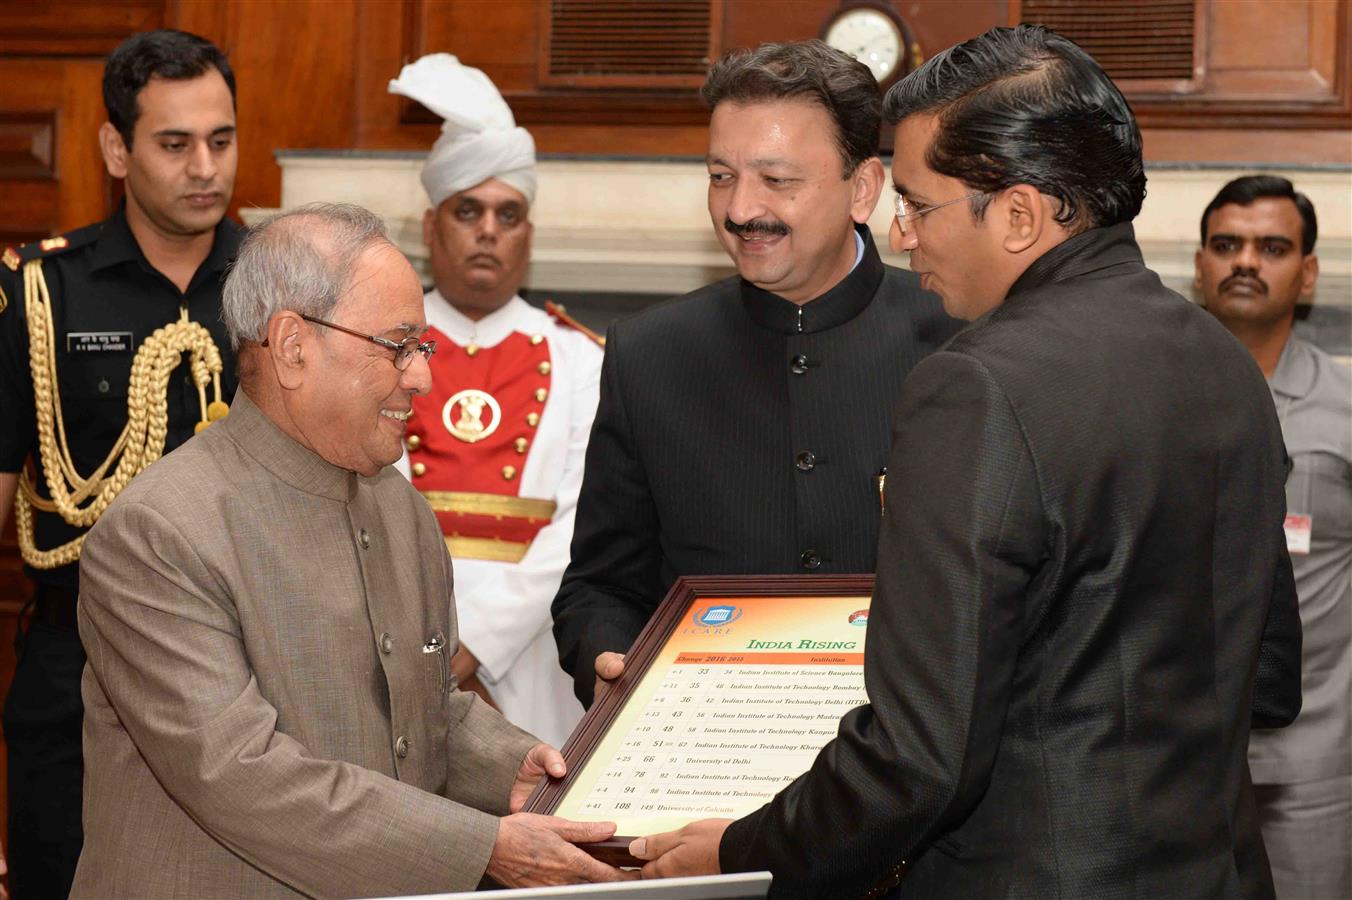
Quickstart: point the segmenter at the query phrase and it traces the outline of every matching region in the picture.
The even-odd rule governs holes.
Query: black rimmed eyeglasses
[[[401,342],[397,342],[381,337],[364,333],[315,317],[302,314],[301,318],[309,322],[327,327],[372,342],[395,352],[393,363],[398,371],[405,371],[411,363],[415,353],[420,353],[425,360],[430,360],[436,349],[436,340],[422,342],[416,337],[410,337]],[[266,338],[261,343],[262,347],[269,345]]]

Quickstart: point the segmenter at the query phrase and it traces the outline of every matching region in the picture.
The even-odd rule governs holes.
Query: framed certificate
[[[707,818],[737,818],[753,812],[808,769],[819,751],[836,733],[840,716],[866,701],[863,674],[864,647],[873,576],[736,576],[679,578],[629,652],[623,676],[594,703],[562,750],[569,770],[565,779],[540,783],[525,810],[583,821],[615,821],[619,827],[613,840],[583,847],[611,865],[641,865],[626,850],[631,839]]]

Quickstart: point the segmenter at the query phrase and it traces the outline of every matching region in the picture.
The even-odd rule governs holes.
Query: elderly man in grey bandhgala
[[[430,385],[422,292],[416,276],[373,215],[354,206],[315,206],[270,219],[248,235],[225,287],[225,319],[241,363],[241,389],[228,416],[139,476],[90,532],[83,557],[79,625],[89,658],[83,681],[86,839],[72,894],[79,897],[362,896],[473,889],[485,874],[506,885],[529,885],[622,878],[567,842],[605,839],[612,828],[514,813],[543,773],[561,774],[562,758],[454,684],[448,662],[457,640],[450,562],[431,508],[389,464],[398,459],[412,397]]]

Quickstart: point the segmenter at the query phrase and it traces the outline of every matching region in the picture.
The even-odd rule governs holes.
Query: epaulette
[[[64,234],[11,247],[6,247],[0,258],[4,265],[12,271],[18,271],[22,264],[34,259],[51,257],[84,246],[96,239],[101,234],[103,222],[100,222],[71,231]]]
[[[546,301],[544,307],[546,312],[562,325],[578,331],[603,348],[605,347],[605,337],[592,330],[567,313],[565,307],[552,301]]]
[[[6,246],[0,254],[0,265],[14,273],[18,273],[25,263],[31,260],[51,257],[88,244],[97,238],[101,232],[103,223],[99,222],[64,234],[15,246]],[[8,307],[10,298],[5,295],[2,287],[0,287],[0,314]]]

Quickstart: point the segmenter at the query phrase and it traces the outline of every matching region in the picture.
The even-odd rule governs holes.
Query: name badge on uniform
[[[1293,555],[1306,555],[1310,554],[1312,527],[1312,516],[1301,514],[1289,514],[1285,516],[1284,527],[1288,552]]]
[[[71,332],[66,335],[68,353],[130,353],[133,349],[133,332]]]

